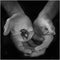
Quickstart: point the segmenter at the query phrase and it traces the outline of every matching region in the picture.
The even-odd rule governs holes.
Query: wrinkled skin
[[[47,28],[49,26],[45,24],[43,24],[44,21],[48,24],[48,22],[43,19],[45,18],[42,19],[43,21],[39,21],[41,22],[37,24],[38,21],[34,23],[34,24],[33,28],[31,22],[27,16],[23,17],[24,16],[21,17],[17,15],[15,16],[14,16],[8,19],[8,20],[10,21],[6,22],[5,26],[5,30],[4,34],[6,35],[7,31],[9,31],[10,32],[11,30],[12,34],[13,40],[15,43],[18,49],[24,51],[25,53],[31,53],[33,51],[37,51],[44,48],[49,45],[50,41],[53,41],[51,39],[49,40],[46,38],[48,38],[47,33],[49,34],[52,33],[51,30],[48,30],[52,28]],[[16,19],[18,17],[17,21],[12,19]],[[48,44],[46,44],[46,42],[47,40],[48,40]],[[45,39],[45,34],[47,36]],[[9,26],[10,28],[9,27],[10,31],[8,29]],[[11,20],[9,20],[9,19],[10,19]],[[12,20],[13,20],[13,21],[12,22]],[[7,26],[7,27],[6,28],[6,26]],[[46,27],[46,30],[45,28]],[[47,32],[46,33],[46,31],[47,31]],[[50,31],[50,32],[49,33],[49,31]],[[49,35],[49,37],[50,37],[50,36]],[[29,51],[30,51],[31,52],[29,52]],[[46,40],[46,41],[45,41],[45,40]]]
[[[36,53],[36,55],[43,54],[45,50],[49,45],[52,41],[53,40],[53,36],[55,33],[55,29],[52,23],[49,18],[48,19],[46,15],[47,11],[49,13],[47,14],[48,16],[51,9],[51,7],[48,9],[46,5],[45,9],[43,9],[42,13],[40,15],[35,21],[33,25],[35,26],[32,26],[30,19],[29,20],[28,16],[24,15],[21,15],[19,14],[11,16],[9,19],[8,18],[4,28],[5,30],[4,31],[4,35],[8,35],[9,32],[13,33],[12,34],[13,39],[17,48],[21,51],[25,53],[27,53],[31,54],[33,51],[34,56]],[[48,8],[50,6],[49,4]],[[42,54],[41,52],[42,50]],[[51,18],[52,20],[52,17]]]

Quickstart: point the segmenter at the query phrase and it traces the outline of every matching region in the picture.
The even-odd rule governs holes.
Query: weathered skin
[[[12,19],[16,17],[17,18],[16,16],[17,16],[17,14],[12,16],[12,17],[10,17],[9,19],[8,18],[4,28],[5,28],[4,34],[7,35],[8,30],[9,32],[11,31],[15,37],[17,36],[20,35],[21,32],[20,32],[21,29],[26,29],[27,31],[30,32],[30,34],[28,39],[30,39],[33,36],[31,34],[33,34],[33,33],[31,33],[33,30],[31,22],[27,16],[24,16],[24,17],[18,17],[18,19],[16,21],[14,20],[12,21]],[[10,28],[9,27],[10,27]],[[8,29],[9,28],[9,29]],[[21,39],[22,40],[22,39]]]
[[[4,35],[7,35],[11,31],[14,39],[14,41],[18,49],[20,50],[23,50],[23,52],[29,53],[30,51],[29,51],[30,49],[27,50],[27,49],[24,49],[24,47],[21,41],[25,42],[26,41],[30,39],[33,36],[34,32],[33,31],[32,25],[30,19],[24,14],[23,10],[21,9],[21,7],[19,7],[19,5],[17,3],[16,6],[13,4],[10,6],[10,3],[8,3],[9,4],[9,6],[6,5],[5,8],[9,15],[9,12],[10,12],[11,17],[7,19],[7,21],[4,28],[6,30],[4,31]],[[45,39],[42,45],[40,45],[35,48],[35,51],[33,53],[36,53],[36,55],[38,55],[38,53],[41,54],[41,51],[46,49],[52,41],[53,39],[53,35],[52,34],[55,34],[55,29],[52,23],[52,21],[49,20],[52,20],[56,14],[56,10],[54,10],[55,9],[55,6],[57,6],[58,4],[56,5],[55,3],[57,2],[48,2],[47,4],[41,12],[35,21],[34,21],[34,23],[42,27],[42,28],[41,30],[43,31],[43,33],[46,34],[43,36]],[[30,33],[29,38],[24,40],[22,38],[20,34],[21,32],[20,31],[21,29],[26,29]],[[3,4],[5,5],[7,3],[4,2]],[[44,51],[42,52],[43,55]],[[14,8],[12,7],[14,5]],[[51,13],[54,13],[51,15]],[[11,8],[13,8],[13,10]],[[46,28],[48,29],[46,30]],[[10,9],[9,8],[10,7]],[[47,33],[47,32],[49,32]],[[37,53],[37,52],[39,52]],[[56,7],[57,8],[57,7]],[[7,8],[8,8],[8,9]],[[53,12],[54,11],[54,12]],[[22,13],[21,12],[22,12]],[[16,14],[17,13],[17,14]],[[19,13],[19,14],[18,14]],[[17,14],[18,14],[18,15]],[[42,50],[41,50],[42,49]],[[32,50],[31,50],[32,51]],[[35,54],[34,54],[35,55]]]

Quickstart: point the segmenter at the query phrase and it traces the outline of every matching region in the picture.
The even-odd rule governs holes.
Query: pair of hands
[[[26,50],[24,49],[23,43],[20,42],[26,42],[27,41],[30,40],[34,33],[34,31],[31,22],[27,16],[22,16],[21,18],[19,14],[13,15],[13,16],[7,19],[7,21],[4,27],[4,35],[8,35],[8,34],[11,31],[15,39],[14,40],[16,40],[16,41],[18,43],[17,45],[19,50],[21,45],[22,47],[21,49],[24,50],[25,52],[29,53],[29,52],[26,52],[30,50]],[[44,41],[43,43],[35,48],[36,51],[42,50],[41,49],[46,48],[47,46],[49,46],[50,43],[51,43],[52,39],[54,38],[52,36],[45,33],[47,35],[43,36],[45,40]],[[44,18],[43,19],[40,19],[40,20],[38,19],[38,20],[36,20],[37,22],[35,23],[36,24],[38,23],[39,26],[43,27],[43,29],[41,28],[41,29],[43,32],[46,32],[44,27],[48,27],[47,23],[48,24],[48,21],[47,20],[44,20]],[[46,22],[46,24],[43,24],[44,23],[44,21]],[[50,30],[49,34],[52,33]],[[24,33],[24,35],[22,33]],[[49,28],[48,28],[49,31]],[[49,25],[49,26],[51,26]],[[25,33],[27,33],[25,34]],[[39,21],[38,20],[39,20]],[[40,22],[40,23],[39,22]],[[35,37],[36,38],[36,37]],[[52,37],[52,38],[51,37]]]

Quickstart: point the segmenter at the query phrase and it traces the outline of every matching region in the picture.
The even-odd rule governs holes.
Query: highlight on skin
[[[19,14],[14,15],[15,13],[9,18],[8,19],[7,18],[8,22],[7,21],[4,27],[4,34],[5,36],[9,34],[9,32],[13,33],[10,35],[12,35],[12,39],[14,42],[16,47],[19,51],[24,52],[25,56],[29,56],[33,57],[43,55],[48,47],[51,43],[52,42],[54,37],[52,36],[56,34],[55,32],[55,28],[51,20],[53,18],[52,16],[51,19],[47,18],[46,13],[47,15],[47,13],[51,15],[50,13],[49,13],[51,9],[51,5],[50,5],[48,4],[49,2],[47,4],[45,8],[43,10],[42,9],[41,16],[39,12],[39,15],[36,20],[35,20],[33,24],[31,22],[28,16],[24,14],[25,15],[21,14],[23,15]],[[51,3],[49,4],[52,4],[53,7],[53,3]],[[48,8],[47,5],[49,6]],[[47,11],[45,10],[48,9]],[[8,34],[7,32],[8,30]]]
[[[13,35],[13,39],[16,40],[17,43],[17,46],[20,51],[22,49],[23,52],[25,52],[25,53],[30,53],[31,54],[32,51],[35,51],[34,53],[38,50],[39,51],[39,48],[38,49],[36,49],[37,47],[42,46],[42,48],[40,48],[41,49],[46,46],[45,43],[43,41],[45,41],[45,38],[44,35],[46,35],[46,34],[43,34],[43,32],[42,31],[45,31],[43,29],[40,29],[41,28],[41,26],[38,27],[38,25],[35,26],[34,29],[35,29],[34,34],[32,35],[32,37],[30,37],[32,39],[28,40],[28,39],[26,39],[26,36],[25,39],[23,39],[21,34],[22,33],[22,30],[25,30],[25,32],[27,31],[27,33],[26,33],[28,35],[31,32],[25,29],[27,29],[27,26],[24,25],[22,25],[26,27],[23,27],[23,29],[20,26],[17,25],[17,27],[19,27],[18,30],[14,30],[15,33],[12,34]],[[40,31],[40,33],[37,32],[37,31]],[[23,32],[23,34],[26,34]],[[26,24],[26,22],[25,23]],[[21,28],[19,29],[19,28]],[[15,33],[17,33],[15,34]],[[18,23],[18,22],[17,22]],[[21,23],[22,23],[22,22]],[[19,25],[20,25],[20,24]],[[38,28],[37,27],[38,27]],[[21,32],[21,33],[20,32]],[[28,37],[29,37],[29,36]],[[44,44],[43,44],[44,43]],[[41,45],[42,44],[42,45]]]

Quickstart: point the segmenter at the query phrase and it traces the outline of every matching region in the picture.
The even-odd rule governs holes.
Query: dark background
[[[3,59],[7,58],[6,59],[8,58],[13,59],[17,58],[15,59],[21,59],[30,58],[28,57],[24,57],[22,52],[18,51],[15,46],[13,42],[11,36],[10,38],[11,33],[10,33],[6,36],[3,35],[3,28],[7,18],[9,18],[9,16],[3,7],[1,7],[1,25],[2,23],[1,28],[1,58]],[[44,58],[48,59],[46,58],[51,59],[55,59],[56,57],[56,60],[59,56],[59,12],[58,12],[53,20],[53,23],[56,29],[56,35],[54,36],[54,40],[53,41],[49,47],[44,55],[37,57],[38,59],[42,58],[40,59],[46,59]],[[17,2],[20,4],[24,11],[26,15],[30,17],[31,21],[34,22],[34,21],[37,17],[40,12],[43,8],[47,2],[48,1],[43,2],[39,1],[41,2],[37,1],[39,2]]]

